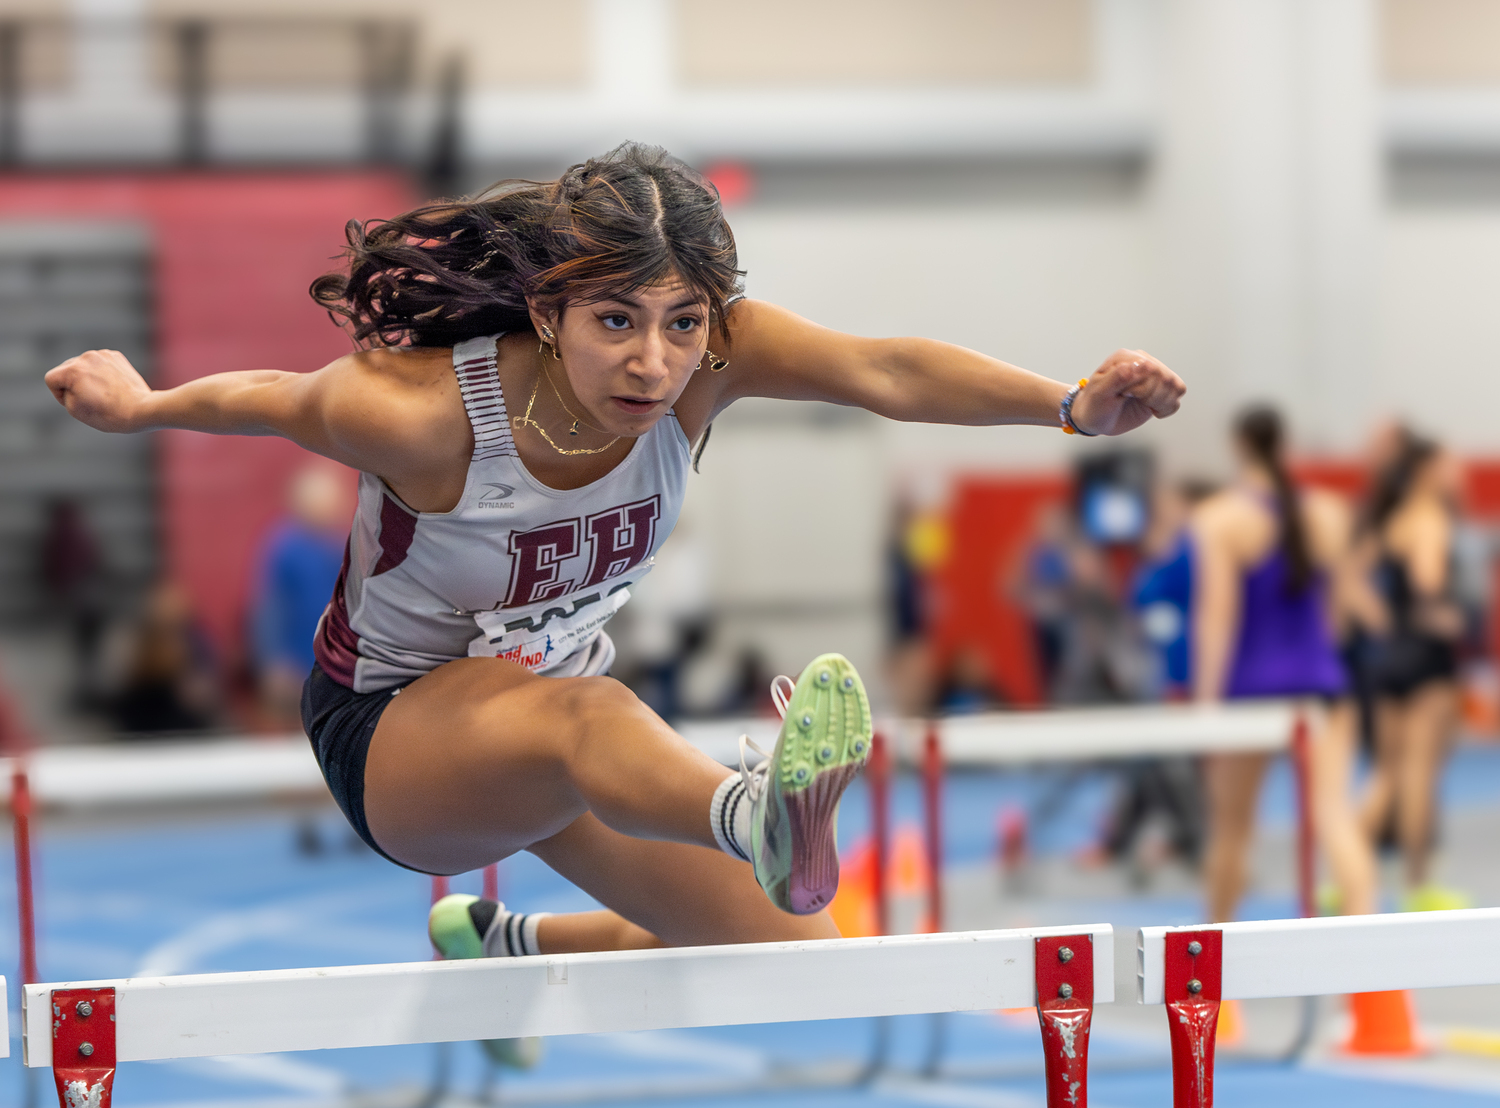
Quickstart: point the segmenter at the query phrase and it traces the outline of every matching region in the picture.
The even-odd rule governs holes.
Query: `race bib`
[[[496,657],[515,662],[536,673],[544,673],[589,644],[630,597],[629,588],[649,571],[650,565],[643,563],[624,575],[626,579],[612,586],[607,583],[523,608],[501,609],[472,614],[481,633],[469,643],[468,656]]]

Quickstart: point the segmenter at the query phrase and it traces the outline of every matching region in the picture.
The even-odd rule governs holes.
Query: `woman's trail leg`
[[[827,913],[798,917],[779,910],[762,893],[748,864],[700,847],[631,838],[610,830],[588,813],[563,832],[531,849],[564,876],[610,906],[607,910],[556,915],[521,915],[495,903],[463,895],[448,896],[434,906],[429,923],[434,945],[450,958],[650,948],[665,945],[698,945],[837,937]]]
[[[1436,831],[1436,796],[1441,769],[1447,755],[1458,707],[1458,689],[1451,681],[1432,681],[1415,690],[1408,700],[1399,755],[1397,829],[1404,860],[1406,881],[1410,888],[1420,888],[1429,880],[1429,864]]]
[[[544,679],[501,660],[474,658],[450,662],[407,686],[385,711],[371,741],[365,772],[365,808],[373,836],[384,850],[399,861],[430,872],[455,873],[474,869],[561,833],[588,811],[624,835],[716,847],[708,813],[715,790],[730,771],[685,742],[622,685],[608,678]]]
[[[1369,914],[1376,909],[1376,868],[1372,844],[1359,822],[1352,795],[1357,736],[1357,718],[1353,704],[1342,701],[1331,708],[1309,746],[1310,791],[1317,834],[1341,896],[1343,914]]]
[[[1208,801],[1208,834],[1204,857],[1204,878],[1208,912],[1211,922],[1226,922],[1232,919],[1235,907],[1244,890],[1247,855],[1253,835],[1256,803],[1268,761],[1268,755],[1256,753],[1211,755],[1206,760],[1205,773]]]

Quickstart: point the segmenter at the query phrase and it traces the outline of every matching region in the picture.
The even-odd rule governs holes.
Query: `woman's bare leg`
[[[721,851],[685,844],[637,839],[611,830],[592,815],[585,815],[559,834],[530,848],[532,853],[609,908],[667,946],[798,940],[838,937],[838,933],[826,912],[799,917],[779,910],[762,892],[748,863],[733,859]],[[551,917],[542,921],[538,938],[544,952],[549,952],[549,943],[566,941],[553,928],[573,917]]]
[[[713,793],[729,771],[685,742],[620,683],[605,677],[561,679],[537,677],[511,662],[476,658],[449,662],[406,687],[386,708],[371,741],[365,772],[365,807],[372,835],[386,852],[403,863],[437,874],[469,871],[559,834],[587,811],[624,835],[716,847],[708,815]]]
[[[1204,859],[1204,877],[1208,910],[1212,923],[1232,920],[1235,907],[1245,888],[1246,859],[1253,834],[1256,803],[1268,761],[1267,754],[1212,754],[1205,761],[1205,777],[1208,799],[1208,833]]]
[[[748,864],[729,857],[717,847],[708,818],[712,795],[729,771],[686,743],[620,684],[607,678],[541,679],[510,663],[485,658],[450,662],[405,688],[386,709],[373,737],[366,766],[365,803],[372,834],[386,852],[409,865],[435,872],[462,872],[525,848],[606,905],[608,911],[549,917],[539,922],[537,941],[543,952],[836,937],[828,915],[793,916],[767,899]]]
[[[1342,899],[1342,914],[1365,914],[1375,911],[1376,871],[1373,849],[1358,820],[1352,799],[1352,781],[1357,733],[1357,718],[1354,706],[1346,701],[1335,704],[1327,713],[1309,745],[1310,792],[1316,831]]]
[[[1433,681],[1423,685],[1412,693],[1405,706],[1398,779],[1397,827],[1409,887],[1416,888],[1426,884],[1435,831],[1436,799],[1440,773],[1449,748],[1458,706],[1458,687],[1451,681]]]
[[[1402,707],[1399,702],[1384,698],[1377,701],[1374,710],[1374,741],[1373,762],[1359,805],[1359,818],[1363,831],[1372,844],[1378,841],[1396,806],[1396,783],[1399,740],[1403,719]]]

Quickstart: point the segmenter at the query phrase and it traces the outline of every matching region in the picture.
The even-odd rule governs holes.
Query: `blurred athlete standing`
[[[1322,705],[1310,748],[1311,790],[1318,839],[1327,856],[1346,914],[1368,913],[1375,908],[1375,865],[1369,842],[1359,825],[1350,797],[1350,779],[1356,748],[1356,716],[1346,671],[1337,653],[1331,627],[1331,610],[1343,592],[1360,588],[1350,560],[1351,517],[1342,500],[1330,492],[1294,487],[1283,458],[1283,427],[1277,411],[1257,407],[1241,415],[1233,433],[1239,470],[1234,484],[1203,502],[1193,516],[1194,567],[1193,678],[1195,700],[1299,697]],[[1208,819],[1205,876],[1210,920],[1228,921],[1245,887],[1245,869],[1257,798],[1269,758],[1268,754],[1215,754],[1206,760]]]
[[[1461,475],[1453,457],[1431,441],[1408,436],[1396,461],[1379,477],[1363,527],[1373,549],[1374,577],[1389,614],[1389,631],[1365,650],[1367,678],[1376,699],[1376,761],[1362,809],[1364,828],[1374,840],[1393,817],[1404,864],[1408,911],[1468,906],[1465,897],[1430,885],[1429,864],[1435,837],[1438,781],[1441,768],[1451,746],[1459,712],[1458,647],[1465,630],[1464,610],[1455,595],[1454,562],[1455,518]]]

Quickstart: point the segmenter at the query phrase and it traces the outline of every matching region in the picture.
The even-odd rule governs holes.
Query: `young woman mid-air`
[[[1356,714],[1332,631],[1334,606],[1357,604],[1361,584],[1350,556],[1351,519],[1345,503],[1329,492],[1295,489],[1284,465],[1282,424],[1275,410],[1260,408],[1247,411],[1236,424],[1234,440],[1240,469],[1236,482],[1195,509],[1191,529],[1195,563],[1193,611],[1194,689],[1197,700],[1297,697],[1320,703],[1326,710],[1310,745],[1311,791],[1317,835],[1327,856],[1347,914],[1369,913],[1376,907],[1374,854],[1356,819],[1350,793],[1356,746]],[[1209,915],[1214,923],[1230,920],[1244,886],[1245,861],[1253,828],[1255,806],[1268,758],[1266,754],[1221,754],[1207,758],[1208,836],[1204,865]]]
[[[506,182],[473,199],[437,203],[385,222],[349,226],[349,270],[315,282],[314,297],[347,320],[361,349],[309,374],[266,370],[217,374],[155,392],[118,352],[89,351],[49,371],[46,383],[73,416],[102,431],[130,432],[170,427],[222,434],[278,435],[363,472],[345,566],[316,637],[317,665],[303,690],[302,717],[333,794],[358,834],[393,862],[437,875],[467,871],[528,849],[610,910],[541,918],[466,897],[439,903],[431,920],[435,941],[450,957],[834,937],[825,909],[838,883],[832,821],[839,796],[869,751],[870,711],[855,670],[837,654],[814,659],[795,684],[777,679],[786,719],[773,756],[753,772],[732,773],[689,745],[607,673],[614,651],[602,629],[672,529],[684,496],[692,443],[733,400],[749,396],[838,402],[901,420],[980,425],[1072,422],[1081,433],[1117,434],[1176,410],[1185,386],[1169,369],[1137,350],[1113,353],[1080,391],[959,347],[922,339],[869,340],[832,332],[771,304],[742,299],[735,243],[713,187],[662,151],[627,144],[548,183]],[[798,543],[797,520],[768,520],[766,543]]]

